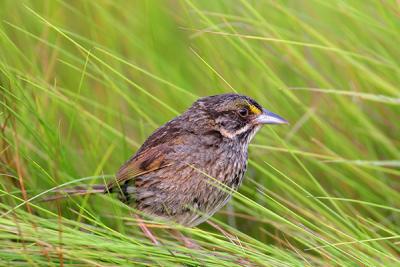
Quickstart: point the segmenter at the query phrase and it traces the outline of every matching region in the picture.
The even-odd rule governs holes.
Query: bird
[[[105,185],[94,185],[91,192],[116,193],[121,201],[148,215],[174,222],[189,227],[194,227],[205,221],[223,207],[242,183],[248,162],[248,147],[250,142],[264,124],[284,124],[288,123],[285,119],[264,108],[253,99],[244,95],[230,93],[203,97],[194,102],[185,112],[169,121],[154,131],[132,157],[123,164],[112,181]],[[74,193],[88,192],[85,188]]]
[[[232,192],[238,189],[242,182],[247,168],[248,154],[248,145],[259,129],[265,124],[283,124],[288,122],[283,118],[263,108],[254,100],[247,96],[236,94],[221,94],[198,99],[187,111],[158,128],[143,144],[136,153],[119,170],[114,181],[108,184],[105,192],[118,192],[120,200],[147,214],[173,221],[185,226],[194,227],[205,221],[227,203],[231,197]]]

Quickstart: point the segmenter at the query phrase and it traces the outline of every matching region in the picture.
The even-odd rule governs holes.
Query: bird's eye
[[[248,110],[245,108],[241,109],[238,111],[238,112],[240,116],[245,117],[248,115]]]

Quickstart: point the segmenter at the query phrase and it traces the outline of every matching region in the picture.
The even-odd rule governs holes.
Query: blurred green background
[[[74,264],[103,266],[128,265],[246,266],[230,256],[236,255],[256,265],[277,266],[400,266],[400,150],[400,48],[399,4],[395,1],[322,1],[318,0],[300,1],[108,1],[20,1],[2,0],[0,4],[0,116],[1,129],[0,169],[0,264],[32,265],[36,266]],[[102,196],[75,198],[54,203],[43,203],[38,201],[56,187],[101,182],[110,178],[124,161],[132,155],[152,131],[187,108],[200,96],[236,92],[251,96],[264,106],[289,120],[289,126],[263,128],[250,146],[249,165],[244,184],[231,202],[213,218],[233,239],[206,224],[194,229],[180,229],[203,246],[203,250],[189,251],[162,229],[157,234],[174,252],[165,247],[155,248],[139,231],[128,209],[110,197]]]

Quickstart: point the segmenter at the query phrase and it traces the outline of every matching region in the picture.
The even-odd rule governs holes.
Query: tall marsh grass
[[[228,1],[88,1],[19,1],[5,0],[0,3],[0,242],[0,265],[33,266],[249,266],[400,266],[400,48],[399,2],[389,0],[345,1],[252,1],[248,0]],[[214,216],[211,221],[193,229],[147,222],[163,245],[156,247],[140,232],[131,209],[109,196],[85,196],[47,203],[39,201],[54,189],[107,181],[153,130],[183,111],[199,96],[235,92],[252,96],[262,104],[290,121],[288,127],[264,127],[254,140],[249,152],[249,166],[244,183],[227,207]],[[176,228],[199,244],[203,249],[187,249],[167,231],[166,227]]]

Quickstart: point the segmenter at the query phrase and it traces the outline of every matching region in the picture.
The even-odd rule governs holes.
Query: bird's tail
[[[102,184],[94,184],[96,185],[78,186],[72,188],[58,189],[53,191],[54,195],[47,197],[43,199],[44,202],[57,200],[59,199],[63,199],[72,196],[82,195],[107,193],[108,192],[106,185]]]

